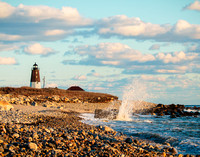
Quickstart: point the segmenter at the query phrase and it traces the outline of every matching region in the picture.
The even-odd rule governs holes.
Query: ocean
[[[110,127],[119,132],[121,132],[130,136],[132,136],[136,138],[145,139],[161,144],[165,142],[169,143],[178,150],[178,153],[183,154],[191,154],[195,155],[200,154],[200,116],[196,117],[184,117],[170,118],[170,116],[164,116],[160,117],[149,115],[131,115],[129,121],[115,120],[95,119],[93,114],[84,113],[83,115],[82,113],[82,118],[84,118],[83,122],[92,125],[105,125]],[[193,110],[189,110],[188,112],[194,112]]]

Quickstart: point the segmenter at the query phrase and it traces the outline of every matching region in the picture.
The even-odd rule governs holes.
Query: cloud
[[[136,50],[133,49],[126,45],[119,43],[99,43],[101,44],[90,46],[92,45],[85,45],[74,48],[74,51],[75,53],[80,55],[81,56],[85,56],[89,55],[89,58],[87,59],[95,59],[95,63],[97,64],[110,65],[121,65],[126,64],[127,61],[134,62],[134,61],[141,62],[141,63],[144,62],[151,61],[155,60],[155,57],[153,55],[149,54],[142,54],[140,51]],[[88,61],[86,58],[85,61]]]
[[[199,41],[200,37],[200,24],[190,24],[189,22],[182,20],[177,21],[177,23],[173,25],[169,24],[156,24],[142,21],[139,17],[128,17],[125,15],[117,15],[100,19],[93,20],[88,18],[82,17],[76,8],[64,6],[60,9],[42,5],[38,6],[28,6],[21,4],[15,7],[5,2],[0,2],[0,23],[4,23],[0,27],[0,40],[5,41],[53,41],[65,39],[67,37],[72,35],[77,36],[87,37],[93,35],[97,35],[104,38],[115,37],[119,37],[120,39],[127,38],[129,39],[146,40],[162,41],[166,42],[171,41],[178,42],[195,41]],[[197,1],[193,4],[199,4],[199,1]]]
[[[4,2],[0,2],[0,23],[3,23],[3,25],[0,25],[0,38],[3,41],[25,41],[23,40],[30,41],[47,41],[63,39],[67,36],[73,33],[77,29],[85,28],[92,24],[93,20],[85,18],[81,16],[76,8],[68,7],[63,6],[61,9],[45,6],[28,6],[21,4],[16,7],[14,7]]]
[[[165,82],[167,80],[166,77],[159,76],[149,75],[141,75],[140,78],[144,80],[151,81],[156,81],[157,83],[157,81],[161,82]]]
[[[73,80],[86,80],[88,78],[84,75],[76,75],[76,76],[71,79]]]
[[[100,27],[99,26],[98,32],[100,35],[104,35],[109,34],[109,35],[113,34],[125,36],[129,37],[140,36],[144,36],[151,37],[162,34],[166,33],[170,28],[168,25],[163,25],[147,23],[143,22],[140,18],[136,18],[134,17],[130,18],[124,15],[118,15],[110,17],[101,19],[99,23]]]
[[[190,24],[189,22],[182,20],[177,21],[177,23],[173,25],[169,24],[156,24],[142,21],[139,17],[128,17],[125,15],[117,15],[100,19],[93,20],[88,18],[82,17],[76,8],[64,6],[60,9],[47,6],[28,6],[21,4],[15,7],[5,2],[0,2],[0,23],[4,23],[0,27],[0,40],[5,41],[53,41],[60,40],[72,35],[77,36],[87,37],[93,35],[98,35],[103,38],[116,37],[117,35],[120,39],[127,38],[129,39],[146,40],[162,41],[166,42],[171,41],[178,42],[195,41],[199,41],[200,37],[200,24]],[[197,1],[193,4],[199,4],[199,1]]]
[[[93,90],[99,91],[104,90],[107,88],[99,87],[94,87]]]
[[[46,36],[53,36],[58,35],[62,35],[66,33],[64,30],[60,30],[57,29],[53,30],[47,30],[45,33]]]
[[[49,84],[48,84],[44,87],[49,88],[54,88],[59,86],[55,83],[51,83]]]
[[[0,65],[11,65],[16,64],[16,62],[15,58],[9,57],[0,57]]]
[[[158,74],[162,73],[162,74],[194,72],[198,72],[195,70],[199,64],[199,54],[194,52],[187,52],[181,51],[166,53],[160,52],[153,54],[144,54],[137,50],[133,49],[127,45],[119,43],[100,43],[96,45],[84,45],[75,47],[72,51],[80,60],[65,60],[61,63],[65,64],[80,65],[104,66],[113,67],[123,69],[123,74]],[[91,73],[87,76],[92,75]],[[66,56],[68,56],[66,52]]]
[[[183,37],[186,39],[188,38],[193,39],[200,39],[200,25],[197,25],[191,24],[184,20],[179,20],[175,25],[173,29],[173,33],[178,36]]]
[[[9,51],[16,50],[20,48],[21,47],[17,44],[13,45],[15,44],[5,44],[0,42],[0,52],[3,51]]]
[[[160,49],[160,45],[159,44],[155,44],[153,45],[148,49],[151,50],[159,50]]]
[[[163,69],[160,69],[156,70],[156,72],[166,74],[173,74],[184,73],[184,71],[178,70],[171,70]]]
[[[10,35],[8,34],[0,33],[0,40],[3,41],[15,41],[23,39],[22,38],[21,36],[17,35]],[[0,27],[1,27],[1,26],[0,25]]]
[[[92,71],[86,75],[88,76],[99,77],[101,75],[94,70],[90,70]]]
[[[36,44],[33,44],[29,46],[24,48],[24,52],[28,54],[34,55],[38,55],[47,56],[55,53],[55,51],[53,49],[49,48],[47,48],[38,43],[34,43]]]
[[[198,41],[200,38],[200,25],[198,24],[191,24],[185,20],[181,20],[177,21],[177,23],[173,25],[167,24],[155,24],[147,22],[142,21],[140,18],[132,17],[128,17],[124,15],[115,15],[117,16],[113,16],[101,19],[98,21],[96,31],[99,36],[106,38],[116,36],[120,38],[134,38],[140,40],[148,40],[152,39],[156,41],[162,41],[166,42],[171,41],[177,42],[194,41]]]
[[[184,9],[193,10],[200,11],[200,1],[196,0],[195,2],[191,3],[184,8]]]
[[[68,25],[72,26],[77,25],[87,25],[90,20],[84,19],[81,17],[77,9],[76,8],[68,7],[63,7],[60,9],[50,7],[46,6],[26,6],[22,4],[19,5],[19,6],[15,8],[15,13],[18,17],[27,18],[27,17],[30,18],[31,21],[36,20],[33,22],[38,23],[41,21],[50,20],[48,19],[60,20],[60,22],[65,22],[67,26]],[[84,21],[81,21],[82,20]]]
[[[200,43],[196,44],[197,43],[193,44],[192,44],[188,46],[187,47],[187,51],[192,52],[200,53]]]
[[[7,3],[3,2],[0,1],[0,9],[1,7],[0,12],[0,18],[4,18],[8,17],[14,13],[15,10],[16,9]]]
[[[163,61],[165,63],[175,63],[183,61],[187,61],[192,60],[198,57],[198,54],[196,53],[187,53],[187,54],[182,51],[178,52],[174,52],[173,54],[169,53],[166,54],[162,53],[158,53],[156,56],[157,59]]]

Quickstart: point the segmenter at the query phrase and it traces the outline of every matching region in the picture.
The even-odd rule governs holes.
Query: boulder
[[[6,111],[10,110],[14,108],[11,104],[5,101],[0,101],[0,111],[6,110],[4,111]]]
[[[33,101],[31,104],[31,106],[38,106],[37,103],[38,102]]]
[[[113,129],[107,126],[99,126],[97,127],[104,131],[111,132],[115,132]]]
[[[172,118],[180,117],[185,116],[196,116],[200,115],[200,113],[198,112],[188,112],[184,110],[186,109],[192,109],[191,107],[187,107],[187,108],[183,105],[177,104],[178,105],[172,104],[168,105],[158,104],[158,105],[147,112],[151,113],[153,115],[161,116],[168,115]]]
[[[94,118],[98,118],[102,119],[103,118],[112,119],[116,119],[117,115],[119,111],[120,110],[115,109],[107,110],[99,109],[95,109],[95,113]]]
[[[37,151],[38,148],[36,144],[31,142],[29,143],[28,144],[29,149],[34,150],[32,151]]]

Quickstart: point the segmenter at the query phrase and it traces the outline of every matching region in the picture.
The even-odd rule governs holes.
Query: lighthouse
[[[33,66],[32,70],[30,83],[30,87],[35,88],[41,88],[40,77],[38,65],[35,63]]]

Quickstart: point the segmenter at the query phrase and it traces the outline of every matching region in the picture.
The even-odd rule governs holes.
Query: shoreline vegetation
[[[159,144],[154,142],[131,137],[106,126],[94,126],[85,124],[81,122],[81,118],[78,116],[82,113],[94,113],[96,109],[105,109],[111,106],[114,108],[118,109],[121,103],[118,99],[118,97],[108,94],[87,92],[83,91],[70,91],[54,88],[37,89],[26,87],[17,88],[5,87],[1,87],[0,92],[0,156],[79,156],[159,156],[176,156],[180,157],[185,156],[193,156],[191,155],[186,155],[178,154],[178,151],[168,143]],[[151,105],[155,107],[156,104],[150,103],[145,106]],[[113,105],[113,101],[118,102]]]

